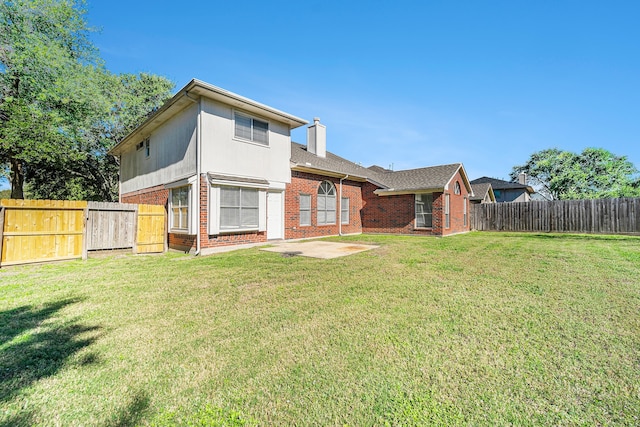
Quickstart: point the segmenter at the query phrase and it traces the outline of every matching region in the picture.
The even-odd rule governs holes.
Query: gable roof
[[[441,191],[445,189],[452,180],[455,174],[460,170],[466,185],[468,191],[471,192],[471,187],[464,171],[461,163],[454,163],[454,164],[434,166],[415,169],[387,172],[380,173],[381,178],[388,188],[383,190],[377,190],[376,194],[382,195],[387,194],[405,194],[419,192]]]
[[[471,186],[472,186],[474,195],[469,199],[472,201],[483,201],[487,194],[489,194],[491,200],[495,203],[495,196],[493,192],[491,183],[473,183],[473,180]]]
[[[295,170],[323,175],[343,178],[347,175],[350,180],[365,182],[369,181],[381,188],[375,191],[379,195],[410,194],[418,192],[424,192],[443,191],[451,181],[456,173],[460,171],[465,185],[469,193],[472,193],[472,189],[461,163],[428,167],[408,170],[393,171],[376,166],[366,168],[327,151],[325,159],[307,151],[306,146],[293,142],[291,142],[291,168]]]
[[[290,129],[296,128],[305,125],[307,121],[237,94],[196,79],[193,79],[127,136],[110,150],[109,154],[118,156],[144,138],[148,137],[153,131],[178,113],[194,103],[197,103],[200,96],[218,101],[235,107],[239,107],[248,112],[289,125]]]
[[[535,193],[535,190],[531,186],[525,185],[515,182],[511,182],[485,176],[471,181],[472,185],[483,183],[487,183],[491,184],[492,188],[495,190],[524,189],[530,193]]]

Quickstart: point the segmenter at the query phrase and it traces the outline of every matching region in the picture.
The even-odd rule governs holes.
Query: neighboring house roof
[[[535,193],[535,190],[530,186],[522,184],[515,182],[511,182],[489,177],[482,177],[471,181],[471,185],[487,183],[491,184],[493,190],[501,190],[522,189],[526,189],[528,193]]]
[[[129,146],[134,145],[150,135],[154,130],[185,108],[198,101],[199,96],[215,100],[238,107],[248,112],[289,125],[291,129],[306,125],[307,121],[258,102],[193,78],[189,83],[182,88],[169,100],[119,143],[110,150],[109,154],[118,156],[127,150]]]
[[[471,185],[473,189],[474,196],[470,197],[470,201],[483,201],[488,194],[489,196],[490,200],[495,203],[495,195],[494,195],[491,183],[473,183],[473,180]]]
[[[467,190],[472,194],[472,189],[461,163],[397,171],[393,171],[376,166],[366,168],[327,151],[326,157],[320,157],[307,151],[306,146],[292,142],[291,157],[292,169],[302,171],[343,178],[348,175],[349,179],[357,181],[369,181],[381,188],[375,192],[380,195],[407,194],[419,192],[443,191],[451,181],[456,173],[460,170]]]

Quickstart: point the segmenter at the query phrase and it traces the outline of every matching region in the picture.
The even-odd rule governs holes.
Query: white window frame
[[[263,146],[269,146],[270,134],[270,122],[264,119],[255,117],[251,115],[241,111],[234,111],[233,130],[233,135],[234,139],[246,142],[249,142]],[[247,137],[238,135],[237,130],[237,119],[239,116],[250,121],[249,136]],[[255,122],[265,123],[266,127],[266,141],[262,141],[257,138],[257,132],[255,132]]]
[[[346,225],[348,225],[350,220],[349,216],[350,208],[350,199],[347,197],[342,197],[341,200],[341,224]]]
[[[299,224],[301,226],[312,226],[312,213],[311,204],[312,196],[309,194],[300,193],[299,198],[299,215],[300,219]],[[308,223],[303,221],[303,212],[308,213]],[[303,207],[303,198],[308,201],[308,207]]]
[[[445,229],[451,228],[450,227],[450,196],[447,192],[447,194],[445,194],[445,221]]]
[[[144,148],[145,158],[149,158],[150,156],[150,138],[146,138],[144,141]]]
[[[258,188],[253,188],[229,186],[220,186],[220,228],[221,232],[248,231],[258,230],[260,221],[260,194]],[[240,222],[239,226],[224,225],[222,221],[222,209],[237,209],[239,214]],[[238,191],[238,205],[224,205],[223,202],[224,197],[221,195],[225,191]],[[257,212],[255,224],[243,224],[243,211],[248,211],[253,209]],[[255,192],[256,204],[254,205],[243,205],[243,192]]]
[[[190,184],[189,185],[171,188],[169,202],[170,200],[170,214],[171,224],[170,231],[174,233],[189,234],[190,226],[190,210],[191,188]],[[186,196],[185,205],[180,204],[175,207],[174,200],[174,192],[179,191]],[[179,213],[179,218],[182,218],[184,210],[185,224],[178,224],[176,227],[175,220],[175,215],[176,209]]]
[[[317,192],[317,226],[335,225],[337,220],[336,211],[337,195],[335,185],[329,181],[322,181]],[[332,212],[333,222],[331,222],[327,219]],[[327,189],[327,193],[320,193],[323,189]],[[330,203],[332,200],[333,209],[330,209]]]
[[[428,193],[415,194],[415,227],[429,229],[433,228],[433,194]],[[422,200],[422,197],[429,197],[430,211],[427,212],[424,208],[426,202]],[[419,225],[419,216],[422,216],[424,220],[424,225]],[[431,217],[431,225],[427,225],[426,218]]]

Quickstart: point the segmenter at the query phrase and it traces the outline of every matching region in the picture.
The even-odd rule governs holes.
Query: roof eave
[[[291,130],[306,125],[308,121],[257,102],[193,78],[189,83],[182,88],[169,100],[107,153],[118,157],[130,146],[147,136],[165,122],[188,106],[197,101],[197,96],[201,96],[228,104],[270,119],[288,124]]]
[[[444,187],[437,187],[433,188],[424,188],[402,189],[396,189],[392,188],[375,190],[374,193],[379,196],[403,195],[412,194],[425,194],[439,192],[444,192]]]
[[[360,176],[343,172],[335,171],[323,168],[319,168],[311,166],[302,165],[295,163],[291,167],[292,170],[320,175],[333,177],[340,178],[347,178],[353,181],[364,182],[369,181],[367,177]]]

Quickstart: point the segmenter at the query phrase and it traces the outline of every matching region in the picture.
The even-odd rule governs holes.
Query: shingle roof
[[[444,188],[462,165],[459,162],[454,164],[444,165],[428,167],[416,169],[387,172],[379,174],[383,183],[391,190],[402,191],[427,189]]]
[[[484,183],[490,183],[493,189],[516,189],[527,188],[527,186],[516,182],[510,182],[498,179],[487,177],[482,177],[477,179],[469,181],[472,185]]]
[[[306,146],[293,142],[291,144],[291,162],[301,166],[330,172],[334,172],[372,180],[378,182],[377,177],[378,174],[374,171],[347,160],[327,151],[325,159],[307,151]]]
[[[458,163],[407,170],[393,171],[376,166],[366,168],[327,151],[325,159],[307,151],[305,146],[292,141],[291,146],[291,162],[301,167],[336,173],[345,174],[369,180],[390,191],[405,191],[444,188],[462,165]]]
[[[471,185],[473,190],[474,196],[469,198],[471,199],[470,200],[476,201],[480,201],[484,200],[485,197],[492,186],[491,184],[487,182],[488,183],[472,183]]]

